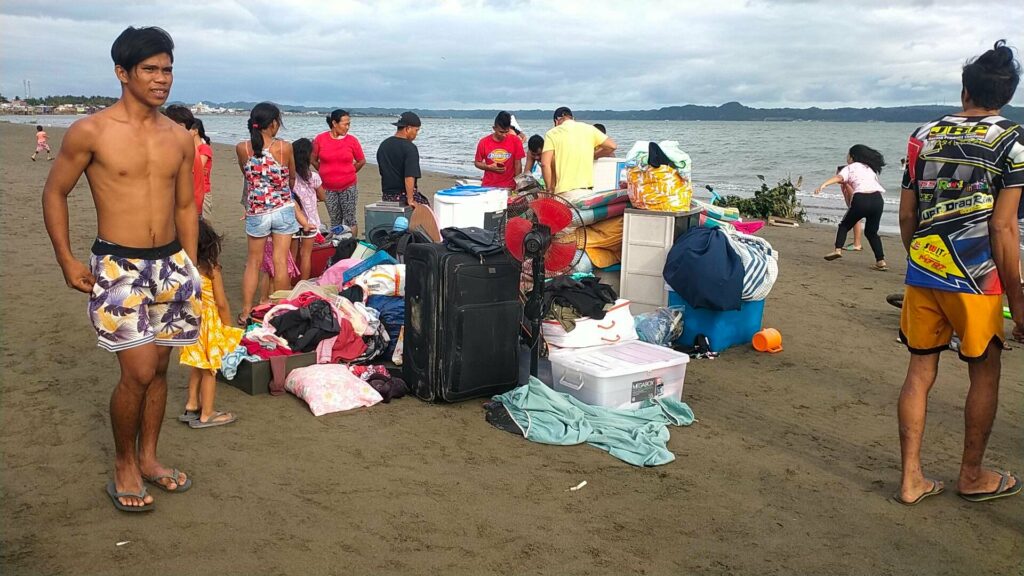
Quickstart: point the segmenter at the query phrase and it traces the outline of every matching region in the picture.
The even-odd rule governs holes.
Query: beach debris
[[[115,544],[115,545],[119,547],[127,544],[131,542],[129,541],[120,541]]]
[[[581,489],[587,485],[589,483],[585,480],[584,480],[577,485],[569,488],[568,490],[571,491],[577,491]]]

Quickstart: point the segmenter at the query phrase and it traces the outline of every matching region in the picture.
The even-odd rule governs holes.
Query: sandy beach
[[[191,430],[174,419],[184,403],[187,373],[172,356],[168,403],[160,453],[164,463],[187,471],[196,484],[186,495],[155,493],[157,511],[136,517],[115,511],[103,489],[112,469],[113,449],[107,406],[117,373],[116,357],[99,349],[86,314],[86,297],[65,287],[42,223],[40,196],[50,163],[31,160],[34,127],[0,123],[1,253],[0,346],[0,498],[3,516],[0,572],[11,575],[66,574],[707,574],[1020,575],[1024,566],[1024,496],[977,505],[954,495],[962,446],[967,367],[952,354],[945,354],[931,399],[923,456],[926,473],[946,482],[947,492],[911,509],[889,501],[900,480],[896,403],[909,355],[895,340],[900,312],[885,302],[885,295],[901,291],[905,266],[897,237],[883,237],[892,271],[873,273],[868,250],[828,264],[822,260],[835,235],[832,227],[769,228],[762,233],[781,252],[780,279],[766,302],[764,322],[783,333],[785,352],[764,356],[747,347],[732,348],[717,359],[690,362],[683,397],[699,419],[692,427],[671,429],[676,462],[650,469],[634,468],[593,447],[544,447],[487,425],[480,401],[434,406],[409,397],[367,409],[315,418],[295,396],[249,396],[226,384],[218,387],[218,408],[238,413],[240,421],[224,428]],[[240,176],[231,147],[216,144],[213,174],[214,225],[225,237],[222,265],[232,308],[238,311],[245,241],[239,199]],[[1000,407],[986,459],[990,466],[1024,473],[1024,345],[1005,352]],[[95,215],[84,177],[70,198],[72,244],[83,260],[95,234]],[[373,165],[360,172],[361,203],[379,200],[379,177]],[[425,193],[452,185],[451,177],[427,174],[419,184]],[[64,130],[48,130],[56,153]]]

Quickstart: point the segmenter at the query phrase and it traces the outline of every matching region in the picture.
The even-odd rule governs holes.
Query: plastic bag
[[[639,209],[676,212],[689,210],[693,192],[692,186],[688,178],[684,178],[677,170],[666,165],[656,168],[647,166],[630,168],[627,175],[629,197],[633,206]]]
[[[652,312],[637,315],[634,320],[635,328],[640,340],[652,344],[664,346],[670,346],[682,335],[683,327],[683,307],[662,307]]]

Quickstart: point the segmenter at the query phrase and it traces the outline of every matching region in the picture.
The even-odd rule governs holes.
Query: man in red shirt
[[[494,121],[493,133],[481,139],[477,146],[474,165],[479,169],[484,171],[482,186],[510,189],[515,189],[515,179],[522,171],[522,163],[525,158],[525,153],[522,142],[519,137],[511,132],[511,114],[505,110],[498,113]]]

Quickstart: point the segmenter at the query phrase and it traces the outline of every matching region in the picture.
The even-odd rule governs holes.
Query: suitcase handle
[[[616,324],[616,320],[612,320],[610,324],[608,325],[604,325],[598,324],[598,328],[602,329],[607,330],[614,328]]]
[[[559,378],[559,383],[573,390],[579,391],[584,385],[582,373],[578,373],[579,378],[579,382],[575,383],[567,381],[564,374]]]
[[[606,342],[613,343],[617,342],[621,339],[621,335],[616,335],[614,339],[607,338],[605,337],[601,337],[601,340]]]

